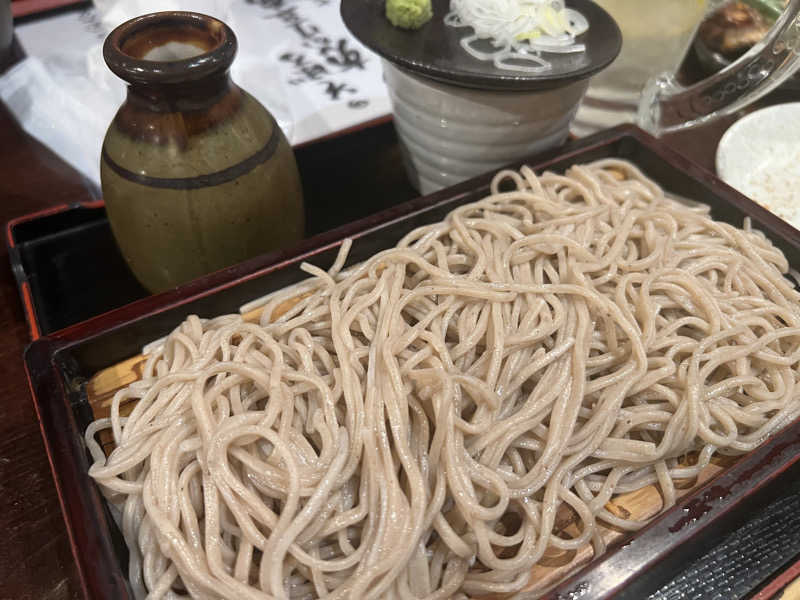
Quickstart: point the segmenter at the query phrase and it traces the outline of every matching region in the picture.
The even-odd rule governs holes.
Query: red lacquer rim
[[[62,204],[47,208],[15,218],[6,223],[6,243],[10,258],[16,253],[17,245],[14,235],[14,229],[20,225],[34,220],[76,208],[94,209],[103,207],[105,203],[101,200],[67,204]],[[28,326],[31,340],[35,340],[41,337],[41,328],[37,317],[30,284],[23,272],[15,267],[14,274],[17,280],[24,313]]]

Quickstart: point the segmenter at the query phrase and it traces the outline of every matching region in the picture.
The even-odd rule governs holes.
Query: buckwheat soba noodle
[[[608,160],[573,167],[564,175],[501,171],[485,199],[456,209],[443,221],[412,231],[397,246],[343,272],[344,252],[329,273],[307,265],[313,278],[266,299],[260,325],[233,314],[205,321],[191,316],[150,354],[142,378],[116,394],[110,418],[94,422],[86,433],[95,461],[90,471],[108,499],[130,549],[130,580],[137,596],[248,599],[283,598],[464,598],[520,590],[547,548],[575,549],[591,543],[597,553],[604,551],[598,523],[634,531],[643,524],[616,517],[605,507],[611,496],[655,483],[669,506],[676,498],[675,480],[695,476],[716,453],[746,453],[800,413],[797,364],[800,359],[800,296],[786,277],[788,261],[761,233],[711,220],[705,207],[691,207],[669,197],[628,162]],[[555,526],[557,511],[572,513],[579,533],[568,537]],[[94,437],[104,427],[112,430],[115,449],[106,457]],[[301,300],[275,319],[290,296]]]

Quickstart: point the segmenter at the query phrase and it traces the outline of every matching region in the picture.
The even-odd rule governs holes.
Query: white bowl
[[[800,103],[788,103],[765,108],[749,114],[732,125],[720,140],[716,155],[716,170],[721,179],[795,227],[800,229]]]
[[[384,60],[384,76],[393,106],[394,121],[404,152],[404,157],[411,182],[421,193],[427,194],[561,144],[567,139],[570,124],[589,82],[585,79],[552,90],[519,92],[487,91],[455,86],[414,75]]]

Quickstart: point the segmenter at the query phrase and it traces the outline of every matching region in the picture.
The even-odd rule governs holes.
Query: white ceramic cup
[[[454,86],[414,75],[383,60],[384,77],[393,106],[394,121],[400,140],[411,183],[423,194],[427,194],[562,144],[568,136],[570,124],[589,82],[586,78],[556,89],[520,92],[506,92],[488,91]]]

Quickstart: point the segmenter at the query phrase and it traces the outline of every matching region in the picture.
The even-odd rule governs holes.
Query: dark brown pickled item
[[[109,218],[116,241],[134,274],[149,291],[157,292],[268,251],[293,244],[303,236],[304,217],[301,186],[294,155],[275,119],[260,103],[232,82],[228,72],[236,51],[236,37],[229,27],[217,19],[187,11],[148,14],[125,23],[111,33],[104,44],[104,57],[110,69],[129,83],[127,97],[107,131],[101,158],[101,182]]]
[[[698,32],[699,37],[709,50],[720,53],[731,61],[741,55],[764,37],[771,26],[757,10],[744,2],[730,2],[716,11],[706,20],[701,25]]]

